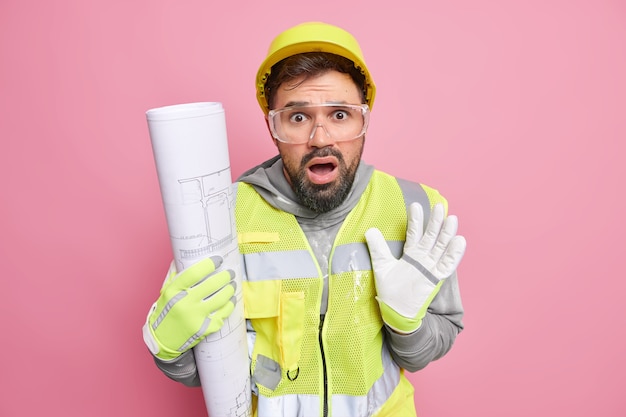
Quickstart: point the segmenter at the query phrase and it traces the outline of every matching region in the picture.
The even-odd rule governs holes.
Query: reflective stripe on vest
[[[331,273],[334,274],[353,271],[356,270],[370,270],[372,269],[369,251],[365,243],[353,243],[339,246],[335,249],[334,253]],[[393,255],[398,259],[402,254],[404,241],[386,241]]]
[[[300,278],[304,276],[313,277],[317,275],[317,267],[308,251],[297,251],[251,253],[244,255],[248,281],[258,281],[274,279],[281,279]],[[339,246],[335,249],[332,266],[332,274],[357,270],[371,270],[371,260],[366,243],[353,243]],[[393,255],[398,258],[402,255],[403,241],[386,241]]]

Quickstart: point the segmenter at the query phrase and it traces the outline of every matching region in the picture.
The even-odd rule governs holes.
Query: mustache
[[[308,162],[314,158],[319,157],[324,157],[333,156],[337,159],[339,163],[343,163],[344,161],[342,154],[338,151],[329,147],[314,149],[313,151],[303,157],[301,161],[301,166],[305,166]]]

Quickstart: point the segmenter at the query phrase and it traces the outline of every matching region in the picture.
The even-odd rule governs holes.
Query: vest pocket
[[[290,292],[281,294],[281,301],[279,321],[281,361],[286,371],[289,375],[298,374],[298,364],[300,357],[304,326],[304,313],[305,309],[304,296],[304,292]]]
[[[267,280],[253,282],[243,281],[244,311],[245,317],[250,320],[256,334],[252,355],[253,371],[252,378],[253,382],[271,390],[275,390],[284,375],[290,375],[292,379],[296,379],[299,372],[298,363],[300,359],[300,354],[304,328],[304,321],[305,301],[304,292],[282,292],[281,280]]]

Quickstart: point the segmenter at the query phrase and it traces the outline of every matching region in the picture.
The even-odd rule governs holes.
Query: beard
[[[316,149],[302,158],[298,167],[290,166],[283,158],[285,170],[291,181],[292,188],[296,195],[304,206],[317,213],[326,213],[340,206],[346,199],[352,187],[360,160],[360,155],[352,161],[350,166],[347,165],[341,153],[331,148],[327,148]],[[338,162],[339,175],[337,180],[333,182],[324,184],[317,184],[310,182],[307,176],[305,166],[312,159],[316,157],[325,157],[330,155],[334,156]]]

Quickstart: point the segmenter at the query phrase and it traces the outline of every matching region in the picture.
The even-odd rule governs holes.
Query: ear
[[[269,125],[269,120],[267,114],[265,117],[265,121],[268,132],[275,146],[278,147],[278,141],[272,136],[271,131]]]

